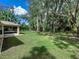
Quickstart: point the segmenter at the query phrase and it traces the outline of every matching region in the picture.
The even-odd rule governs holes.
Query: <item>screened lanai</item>
[[[10,37],[14,36],[19,35],[19,24],[13,23],[15,22],[4,21],[0,21],[0,51],[1,51],[4,38]]]

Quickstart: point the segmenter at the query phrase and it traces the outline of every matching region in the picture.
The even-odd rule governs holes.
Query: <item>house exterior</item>
[[[5,21],[0,21],[0,53],[2,48],[4,38],[10,37],[14,36],[19,35],[19,29],[20,25],[13,22]]]

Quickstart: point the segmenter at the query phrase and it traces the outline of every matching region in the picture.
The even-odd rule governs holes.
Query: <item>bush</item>
[[[20,28],[22,30],[29,30],[29,26],[25,24],[22,24]]]

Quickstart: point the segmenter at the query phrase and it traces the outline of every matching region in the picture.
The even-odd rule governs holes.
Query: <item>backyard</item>
[[[77,58],[79,54],[78,54],[79,52],[79,48],[78,50],[79,46],[79,41],[78,43],[75,39],[74,41],[74,37],[72,40],[72,37],[73,35],[69,33],[56,33],[49,35],[42,33],[39,34],[39,33],[32,31],[26,31],[22,33],[23,34],[16,37],[13,37],[4,39],[3,49],[2,50],[2,54],[0,55],[0,59],[77,59]]]
[[[0,0],[0,59],[79,59],[79,0]]]

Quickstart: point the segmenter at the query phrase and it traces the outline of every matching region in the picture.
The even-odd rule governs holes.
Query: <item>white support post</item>
[[[20,30],[18,25],[17,30],[17,35],[19,35],[19,30]]]
[[[2,24],[2,34],[4,38],[4,26]]]
[[[1,54],[3,42],[4,38],[0,38],[0,54]]]
[[[0,55],[1,53],[2,48],[4,37],[4,26],[2,24],[2,37],[0,39]]]

